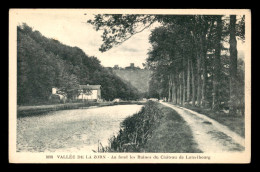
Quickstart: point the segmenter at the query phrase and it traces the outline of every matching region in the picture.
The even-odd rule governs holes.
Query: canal
[[[109,143],[108,139],[117,134],[120,128],[120,124],[125,118],[134,114],[140,111],[143,105],[135,105],[121,105],[101,107],[97,107],[89,109],[79,109],[69,110],[53,111],[43,115],[18,118],[17,121],[17,152],[67,152],[71,151],[76,152],[92,152],[97,151],[99,141],[103,146],[107,146]]]

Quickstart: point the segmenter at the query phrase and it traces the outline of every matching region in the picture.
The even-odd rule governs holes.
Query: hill
[[[136,68],[132,69],[127,69],[128,68],[124,69],[112,69],[115,74],[123,80],[130,83],[133,86],[140,92],[143,93],[148,92],[149,86],[149,81],[151,73],[149,70],[145,69],[140,69]]]
[[[72,99],[77,92],[79,84],[86,85],[86,84],[101,85],[101,93],[103,99],[110,100],[115,98],[128,99],[138,99],[138,91],[132,86],[123,82],[123,81],[109,70],[100,65],[100,61],[95,57],[86,55],[80,48],[65,45],[54,39],[45,38],[39,31],[33,31],[32,28],[25,24],[22,25],[17,27],[17,104],[31,104],[48,101],[49,95],[50,97],[52,87],[62,88],[67,94],[69,99]]]

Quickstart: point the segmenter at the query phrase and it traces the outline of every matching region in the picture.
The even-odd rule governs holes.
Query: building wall
[[[101,89],[97,90],[97,96],[100,100],[101,98]]]
[[[88,95],[85,93],[81,93],[78,97],[78,99],[88,99],[89,100],[94,99],[98,99],[98,90],[92,90],[92,94]]]
[[[52,88],[52,94],[56,94],[57,90],[57,88]]]

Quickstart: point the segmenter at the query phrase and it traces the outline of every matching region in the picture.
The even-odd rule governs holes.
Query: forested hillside
[[[32,104],[42,102],[47,102],[51,93],[52,86],[60,88],[67,93],[69,99],[72,99],[73,95],[77,94],[78,86],[80,84],[94,84],[101,85],[102,98],[107,100],[116,98],[129,99],[134,99],[138,98],[138,90],[128,84],[126,84],[118,77],[108,70],[101,66],[100,61],[95,57],[86,55],[79,47],[72,47],[65,45],[54,39],[45,38],[39,31],[33,31],[28,25],[24,24],[17,27],[17,94],[17,104]]]
[[[144,93],[148,92],[149,85],[149,81],[151,73],[149,70],[145,69],[132,69],[134,70],[128,69],[113,69],[113,72],[119,77],[124,80],[129,82],[133,86],[138,89],[139,92]]]

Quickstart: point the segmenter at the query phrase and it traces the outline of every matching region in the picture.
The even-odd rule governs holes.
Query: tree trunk
[[[188,64],[187,69],[187,101],[189,104],[190,100],[190,60],[188,57],[188,62],[187,66]]]
[[[206,100],[206,93],[207,77],[206,62],[205,63],[206,57],[206,55],[203,51],[201,56],[202,64],[202,74],[203,78],[202,83],[201,98],[201,105],[204,106],[205,106]]]
[[[200,66],[201,60],[200,58],[202,57],[197,57],[197,104],[199,108],[201,104],[201,74],[200,69],[201,71],[201,64]]]
[[[220,77],[221,67],[221,63],[220,59],[221,55],[221,44],[222,26],[222,19],[221,21],[222,16],[218,16],[217,21],[217,43],[215,49],[214,67],[213,84],[212,102],[212,109],[218,111],[219,109],[219,103],[220,105],[219,98],[219,83],[221,78]]]
[[[175,104],[178,104],[178,76],[176,72],[174,79],[175,85],[175,92],[174,90],[175,98]],[[177,70],[176,71],[177,73]]]
[[[195,105],[196,95],[196,91],[195,93],[196,89],[195,82],[195,77],[193,63],[191,59],[190,63],[191,61],[190,67],[191,65],[191,70],[192,84],[192,104],[193,108]]]
[[[185,76],[185,60],[183,55],[183,65],[182,80],[182,86],[183,84],[182,89],[182,105],[184,106],[186,98],[186,91]]]
[[[169,82],[168,86],[169,84],[168,95],[168,102],[171,102],[172,99],[171,94],[172,82],[171,77],[171,73],[169,76]]]
[[[230,15],[230,41],[229,39],[230,47],[230,99],[229,114],[231,115],[235,115],[236,113],[236,95],[237,97],[236,91],[236,87],[237,63],[237,49],[236,32],[235,28],[236,24],[236,15]]]
[[[179,104],[179,85],[177,83],[176,88],[176,104]]]
[[[207,93],[206,94],[207,78],[207,67],[206,62],[207,52],[206,39],[206,35],[207,31],[206,30],[201,34],[200,43],[200,47],[201,45],[200,51],[201,65],[202,69],[202,73],[203,79],[201,85],[202,83],[201,94],[201,106],[205,106],[206,101],[206,97]]]
[[[181,93],[180,95],[181,90],[181,86],[180,77],[178,73],[176,78],[177,82],[177,104],[180,104],[181,100],[180,102]]]
[[[180,72],[179,77],[180,88],[179,92],[180,90],[179,95],[179,104],[182,105],[182,101],[183,103],[182,98],[182,94],[183,90],[182,79],[181,74]]]
[[[172,97],[171,95],[172,99],[173,104],[174,103],[176,98],[175,93],[175,74],[173,74],[172,79],[172,88],[171,93],[172,91]]]
[[[172,89],[171,93],[172,91],[172,101],[174,104],[176,100],[175,91],[175,84],[173,84]]]
[[[183,84],[182,89],[182,105],[184,105],[186,100],[186,89],[185,76],[185,71],[183,71],[182,74],[182,86]]]

